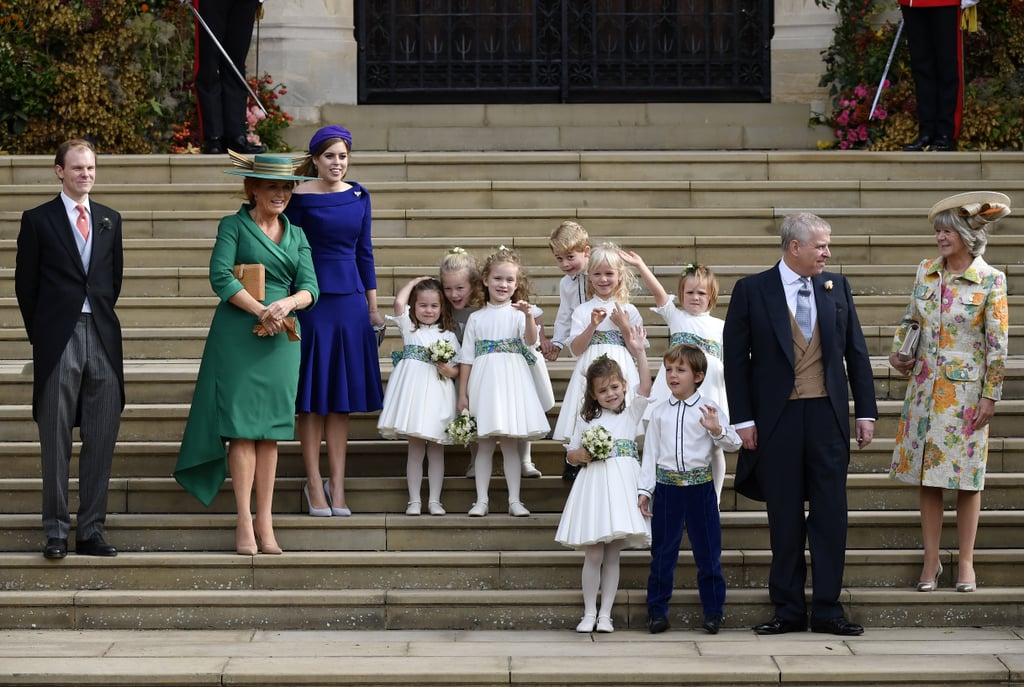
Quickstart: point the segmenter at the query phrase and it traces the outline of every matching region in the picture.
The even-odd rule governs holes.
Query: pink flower
[[[849,111],[845,110],[840,113],[840,115],[836,118],[836,122],[840,125],[845,127],[849,124],[850,120],[850,115]]]

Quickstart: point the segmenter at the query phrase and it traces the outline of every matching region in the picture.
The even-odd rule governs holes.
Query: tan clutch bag
[[[918,350],[920,342],[920,325],[915,322],[911,322],[901,345],[897,352],[898,358],[902,361],[906,361],[915,360],[918,356]]]
[[[262,302],[266,298],[265,289],[265,266],[256,262],[255,264],[236,264],[233,268],[233,274],[242,284],[246,291],[258,301]]]
[[[293,342],[302,340],[297,330],[296,317],[286,317],[283,322],[284,326],[284,332],[287,336],[288,340]],[[266,330],[260,321],[254,327],[252,331],[259,336],[268,336]]]

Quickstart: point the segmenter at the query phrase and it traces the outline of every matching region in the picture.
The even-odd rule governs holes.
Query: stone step
[[[112,467],[112,478],[126,478],[168,477],[173,473],[179,448],[179,441],[120,441],[116,444]],[[399,476],[404,474],[406,466],[406,442],[379,439],[354,440],[349,443],[347,473],[350,478]],[[39,476],[39,441],[21,442],[0,442],[0,461],[4,465],[4,478],[29,479]],[[1024,473],[1024,437],[990,437],[987,464],[988,474],[1005,473]],[[866,449],[857,449],[851,442],[850,474],[888,473],[894,446],[893,437],[878,436]],[[533,461],[546,476],[553,477],[560,475],[563,467],[564,450],[560,441],[540,440],[531,443]],[[306,475],[298,442],[279,442],[279,460],[277,473],[280,478],[300,478]],[[463,476],[469,463],[469,454],[465,448],[450,445],[445,452],[446,477],[450,480]],[[726,453],[727,473],[735,474],[736,453]],[[77,477],[78,461],[73,459],[70,465],[70,476]],[[80,442],[73,442],[73,457],[78,455]],[[326,450],[321,453],[326,461]]]
[[[718,636],[708,636],[681,614],[669,632],[656,636],[621,630],[613,634],[578,634],[567,629],[515,630],[339,630],[334,626],[306,631],[242,630],[166,630],[154,632],[106,629],[73,630],[12,630],[3,633],[6,651],[0,670],[0,686],[40,684],[64,687],[101,683],[108,685],[171,684],[181,687],[240,685],[250,687],[313,684],[329,687],[421,687],[434,684],[473,687],[596,685],[825,685],[852,687],[924,684],[1004,687],[1013,683],[1020,670],[1023,641],[1012,622],[1003,627],[963,627],[950,622],[934,627],[872,627],[861,637],[841,638],[807,633],[774,638],[753,636],[748,627],[725,628]]]
[[[876,151],[734,150],[684,150],[486,151],[433,152],[429,151],[390,152],[357,146],[352,162],[352,178],[366,184],[389,181],[519,180],[540,181],[741,181],[847,181],[855,178],[868,183],[928,181],[939,192],[955,193],[966,185],[981,187],[984,183],[1019,182],[1024,176],[1024,153],[1008,151],[966,151],[942,155]],[[111,184],[225,183],[228,157],[191,155],[103,155],[100,160],[98,189]],[[51,156],[5,156],[0,157],[0,185],[37,186],[50,184],[55,196],[58,189]],[[288,130],[301,137],[300,126]],[[296,146],[304,147],[307,137]]]
[[[783,216],[796,211],[813,211],[828,219],[835,237],[868,235],[911,236],[927,231],[926,216],[927,208],[847,207],[813,204],[731,208],[703,207],[662,207],[648,205],[638,208],[625,205],[628,199],[620,199],[621,207],[609,203],[585,205],[570,204],[508,209],[481,208],[461,209],[445,206],[439,209],[374,207],[373,238],[429,238],[444,236],[447,241],[479,237],[481,222],[503,226],[504,234],[543,239],[563,220],[573,218],[586,226],[595,240],[620,236],[624,224],[640,228],[644,236],[673,238],[682,233],[689,236],[729,236],[734,237],[774,235]],[[122,212],[124,239],[153,239],[214,238],[219,219],[238,208],[225,207],[217,210],[126,210]],[[15,240],[20,231],[21,210],[0,212],[0,240]],[[1000,234],[1017,235],[1024,233],[1024,219],[1007,219],[1000,223]],[[436,231],[443,224],[444,233]]]
[[[188,404],[180,403],[159,404],[128,404],[122,413],[119,438],[123,441],[142,441],[146,440],[171,441],[180,439],[188,413]],[[17,442],[34,441],[37,437],[36,428],[31,419],[31,404],[8,404],[0,407],[0,442],[12,441]],[[1005,399],[999,402],[999,409],[991,423],[990,432],[993,437],[1009,437],[1018,436],[1024,420],[1024,400]],[[894,436],[903,400],[881,400],[879,404],[879,416],[875,431],[878,436]],[[355,440],[376,439],[376,414],[352,414],[350,426],[350,437]],[[552,426],[560,409],[559,402],[547,413]]]
[[[506,501],[495,478],[490,495],[493,512],[485,518],[470,517],[451,508],[449,515],[437,517],[361,511],[358,503],[351,502],[355,515],[344,518],[315,518],[299,512],[299,489],[285,489],[291,501],[287,510],[274,516],[274,526],[278,541],[286,551],[548,551],[561,549],[553,539],[561,512],[539,512],[524,518],[511,517],[504,512]],[[192,507],[184,502],[192,498],[180,490],[174,513],[137,513],[111,512],[105,524],[110,541],[123,551],[233,551],[236,516],[231,508],[190,513],[176,511]],[[918,549],[920,545],[920,514],[915,510],[850,511],[847,549]],[[1024,549],[1024,512],[1012,510],[984,510],[979,526],[977,542],[978,549]],[[767,514],[762,510],[722,512],[723,546],[734,549],[767,550]],[[0,514],[2,551],[39,552],[43,543],[38,512],[30,514]],[[941,546],[956,548],[955,512],[946,511]],[[534,483],[546,489],[545,478]],[[446,508],[455,502],[445,497]],[[466,499],[472,492],[464,489]]]
[[[118,478],[110,480],[108,512],[127,514],[176,514],[231,513],[236,509],[231,484],[227,481],[209,508],[190,498],[172,478],[164,476]],[[918,507],[918,491],[891,479],[886,473],[849,475],[847,488],[849,510],[858,511],[911,510]],[[406,479],[403,470],[381,477],[346,477],[347,504],[358,513],[404,514],[408,499]],[[523,480],[523,500],[534,514],[561,513],[570,487],[552,469],[545,478]],[[38,512],[41,501],[41,481],[37,478],[5,478],[0,480],[0,514],[30,514]],[[1019,496],[1024,485],[1024,473],[995,473],[987,474],[983,507],[987,511],[1010,510],[1019,507]],[[453,517],[467,512],[476,499],[474,479],[464,478],[464,468],[446,478],[442,492],[442,502]],[[301,476],[278,477],[275,490],[274,511],[285,514],[303,514],[307,504],[301,492],[306,480]],[[738,495],[733,491],[733,474],[726,475],[721,501],[722,512],[763,511],[765,505]],[[507,503],[507,493],[499,460],[491,481],[490,493],[495,513],[501,515]],[[72,511],[77,510],[78,482],[71,479],[69,494]],[[426,513],[426,484],[421,487],[422,499]],[[459,460],[456,465],[462,468],[469,461]]]
[[[695,261],[714,267],[734,265],[760,265],[762,270],[778,261],[779,249],[777,237],[719,236],[676,235],[670,241],[662,237],[621,234],[624,218],[611,233],[592,233],[601,240],[609,240],[648,256],[657,255],[656,265],[676,266]],[[931,232],[910,236],[838,236],[833,240],[830,267],[834,271],[848,265],[916,265],[925,257],[931,257],[936,252]],[[213,239],[125,239],[125,265],[132,268],[153,267],[208,267]],[[433,273],[444,252],[454,243],[444,232],[445,221],[427,229],[430,238],[383,238],[374,240],[376,269],[416,266],[428,273]],[[516,226],[520,221],[511,219],[505,231],[495,227],[495,237],[459,239],[456,243],[479,256],[485,256],[500,244],[517,249],[526,268],[550,266],[552,261],[547,239],[519,235]],[[999,236],[997,244],[994,239],[991,258],[997,266],[1024,263],[1024,235]],[[15,264],[16,240],[0,240],[0,268],[13,268]]]
[[[169,591],[155,590],[69,590],[0,592],[0,626],[7,628],[106,630],[234,629],[247,627],[268,630],[502,630],[573,629],[580,618],[580,590],[419,590],[415,589],[303,590],[258,589]],[[920,595],[912,589],[845,588],[841,597],[852,619],[870,628],[910,626],[922,627],[1015,625],[1018,621],[1018,606],[1024,599],[1024,588],[982,587],[968,598],[949,590]],[[766,619],[771,611],[767,589],[729,589],[723,628],[747,628]],[[647,612],[645,589],[619,589],[612,617],[619,631],[644,630]],[[703,614],[696,590],[678,590],[671,599],[669,617],[674,629],[699,629]],[[646,640],[646,632],[635,636]]]
[[[215,296],[136,297],[126,296],[117,300],[117,314],[124,328],[165,328],[170,336],[177,327],[192,328],[203,327],[208,325],[220,300]],[[863,295],[856,298],[857,315],[863,326],[895,325],[905,312],[910,297],[904,294],[892,295]],[[0,329],[17,330],[24,326],[16,298],[0,298]],[[641,295],[631,300],[638,309],[646,325],[665,327],[663,318],[650,310],[654,305],[653,296]],[[532,302],[544,310],[549,327],[557,311],[559,299],[557,295],[536,296]],[[713,314],[724,318],[728,308],[730,296],[721,296]],[[1008,295],[1008,305],[1011,310],[1024,306],[1024,294]],[[380,308],[386,312],[392,311],[393,297],[382,297],[378,302]],[[398,334],[394,330],[395,342],[398,343]]]
[[[583,557],[581,552],[566,549],[550,551],[470,551],[460,552],[288,551],[283,556],[240,556],[234,553],[124,552],[112,559],[70,555],[57,566],[35,552],[1,553],[0,561],[5,591],[55,591],[85,589],[184,591],[199,590],[351,590],[563,590],[577,582]],[[921,572],[921,553],[917,550],[866,549],[847,552],[844,580],[850,587],[903,589],[913,584]],[[765,589],[772,555],[770,551],[723,550],[722,569],[729,589]],[[983,588],[1021,588],[1019,566],[1024,558],[1024,549],[983,549],[978,551],[973,563],[979,580],[984,580]],[[620,590],[640,590],[646,587],[651,555],[648,550],[629,550],[622,552]],[[938,590],[953,588],[958,577],[958,557],[955,549],[939,551],[943,567]],[[691,555],[684,550],[676,570],[676,589],[692,589],[697,570]]]
[[[155,297],[211,297],[208,267],[129,267],[125,269],[121,297],[126,298]],[[847,276],[855,296],[876,295],[909,295],[916,265],[869,265],[839,264],[829,269]],[[376,274],[379,301],[390,309],[392,301],[385,299],[393,296],[410,279],[434,271],[430,264],[412,267],[379,268]],[[724,316],[727,299],[738,279],[765,269],[763,265],[713,266],[724,306],[716,310],[716,314]],[[555,296],[558,292],[558,285],[563,273],[553,265],[529,266],[531,288],[536,297]],[[1010,295],[1024,294],[1024,265],[989,263],[1007,274],[1007,290]],[[651,270],[668,293],[673,294],[677,290],[680,268],[674,265],[653,265]],[[14,298],[14,268],[0,268],[0,298]]]

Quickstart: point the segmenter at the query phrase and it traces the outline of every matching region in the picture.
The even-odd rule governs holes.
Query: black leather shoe
[[[864,628],[860,625],[850,622],[843,616],[818,622],[812,624],[811,631],[818,633],[825,633],[843,636],[857,636],[863,634]]]
[[[718,634],[720,629],[721,624],[723,617],[721,614],[704,615],[704,620],[702,626],[704,630],[710,634]]]
[[[670,626],[667,617],[663,616],[648,616],[647,623],[647,627],[650,634],[657,634],[666,631]]]
[[[942,152],[951,152],[957,150],[957,143],[947,136],[938,136],[931,142],[930,150]]]
[[[80,555],[111,557],[117,556],[118,552],[116,548],[104,541],[101,535],[97,534],[86,540],[80,540],[76,541],[76,553]]]
[[[260,154],[266,152],[266,147],[260,144],[254,144],[249,142],[244,135],[228,140],[226,144],[228,149],[241,154]]]
[[[563,480],[570,482],[574,481],[578,474],[581,468],[580,466],[571,465],[567,462],[566,462],[563,470],[562,477]]]
[[[49,537],[43,550],[43,554],[46,559],[62,559],[66,557],[67,553],[67,538]]]
[[[218,138],[212,138],[205,141],[202,148],[203,154],[225,154],[226,152],[222,139]]]
[[[916,152],[926,150],[932,143],[932,136],[928,135],[920,135],[917,139],[903,146],[903,150],[909,152]]]
[[[775,635],[793,632],[802,632],[806,631],[806,624],[787,621],[775,616],[767,622],[757,625],[753,629],[757,635]]]

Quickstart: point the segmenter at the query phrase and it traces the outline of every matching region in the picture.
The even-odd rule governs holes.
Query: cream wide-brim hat
[[[946,210],[958,209],[961,216],[967,218],[977,218],[982,221],[977,222],[978,226],[996,221],[1010,214],[1010,199],[1006,194],[992,191],[973,191],[958,194],[942,199],[933,205],[928,214],[929,223],[934,224],[934,220],[937,214]],[[970,223],[975,226],[974,222]]]

